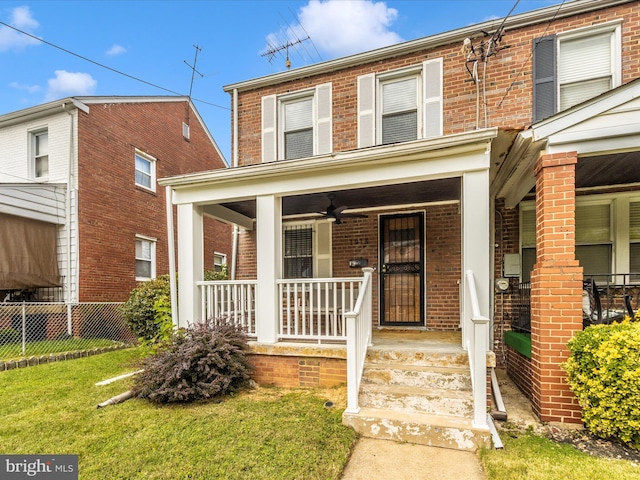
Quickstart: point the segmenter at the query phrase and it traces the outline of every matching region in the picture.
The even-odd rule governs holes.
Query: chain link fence
[[[0,303],[0,361],[61,353],[136,345],[137,338],[127,325],[121,311],[122,303],[82,303],[76,304],[23,302],[21,303]]]

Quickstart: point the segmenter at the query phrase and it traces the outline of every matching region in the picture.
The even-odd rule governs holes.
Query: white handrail
[[[473,325],[473,334],[470,341],[467,343],[472,383],[474,411],[473,426],[479,428],[488,428],[486,416],[487,397],[486,390],[487,377],[486,372],[486,364],[487,350],[489,335],[489,317],[481,315],[473,271],[469,270],[465,274],[468,294],[471,307],[471,318]]]
[[[356,414],[360,411],[358,400],[359,390],[368,346],[371,344],[372,324],[372,291],[371,280],[373,268],[363,268],[364,277],[360,292],[353,310],[346,313],[347,329],[347,390],[348,395],[346,413]]]
[[[223,321],[243,327],[247,334],[252,337],[256,335],[255,301],[256,297],[255,292],[257,280],[223,280],[221,281],[203,281],[197,282],[198,288],[202,289],[202,311],[205,319],[212,319],[216,321]]]

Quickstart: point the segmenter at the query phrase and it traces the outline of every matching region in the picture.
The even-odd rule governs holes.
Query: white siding
[[[67,113],[61,107],[60,111],[41,118],[7,126],[0,126],[0,211],[9,214],[23,216],[60,225],[58,231],[58,261],[61,275],[64,279],[65,301],[77,300],[78,270],[77,172],[77,111],[73,110]],[[30,175],[30,132],[44,129],[48,130],[49,177],[44,181],[35,182]]]

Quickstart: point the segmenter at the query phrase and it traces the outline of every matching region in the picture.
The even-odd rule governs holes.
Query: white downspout
[[[73,303],[72,292],[72,266],[71,251],[72,205],[72,197],[75,190],[73,184],[74,146],[74,130],[73,113],[68,111],[66,107],[66,103],[62,103],[62,108],[69,116],[69,144],[67,182],[67,192],[65,206],[66,226],[65,230],[66,236],[66,261],[67,265],[66,269],[67,273],[65,281],[66,285],[67,297],[63,300],[68,304]],[[67,332],[71,334],[73,332]]]
[[[172,192],[170,186],[165,186],[165,198],[167,222],[168,256],[169,269],[170,287],[170,294],[171,308],[173,324],[178,327],[179,323],[178,304],[177,291],[175,249],[173,213],[172,200]]]

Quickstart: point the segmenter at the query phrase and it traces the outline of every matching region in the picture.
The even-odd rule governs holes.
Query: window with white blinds
[[[631,276],[633,281],[638,281],[640,280],[640,202],[630,202],[629,207],[629,238],[630,242],[629,249],[630,247],[629,256],[629,272],[639,274]]]
[[[559,41],[558,72],[558,77],[560,92],[560,110],[563,110],[603,93],[613,88],[612,32],[610,32]]]
[[[308,157],[313,155],[313,97],[309,97],[298,100],[283,103],[284,117],[284,146],[285,150],[284,155],[284,159],[294,159]]]
[[[388,144],[414,140],[418,138],[418,76],[411,77],[393,81],[388,81],[381,84],[382,106],[382,116],[381,120],[382,134],[382,144]]]
[[[612,272],[613,258],[613,239],[611,221],[611,204],[606,202],[601,204],[585,204],[576,206],[576,257],[579,261],[585,275],[607,274]],[[535,262],[536,240],[536,222],[534,209],[523,209],[520,216],[521,228],[521,253],[522,277],[523,281],[529,281],[531,271]],[[640,220],[640,207],[638,214]]]

